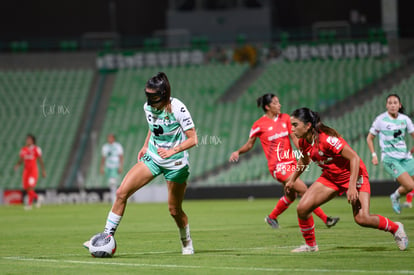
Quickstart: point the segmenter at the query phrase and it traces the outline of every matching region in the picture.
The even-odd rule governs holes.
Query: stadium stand
[[[21,167],[17,173],[12,168],[17,161],[20,148],[24,145],[26,134],[31,133],[36,136],[38,144],[42,149],[46,167],[47,177],[38,181],[38,188],[57,188],[62,176],[76,133],[77,128],[83,113],[85,101],[87,97],[93,77],[93,70],[87,69],[44,69],[38,70],[33,69],[29,70],[0,70],[0,94],[3,95],[0,104],[1,115],[0,120],[3,129],[0,133],[1,146],[0,163],[2,163],[1,186],[5,189],[21,188]]]
[[[266,184],[274,182],[267,170],[265,157],[259,150],[250,157],[243,157],[238,165],[228,165],[229,154],[245,142],[252,124],[263,112],[255,106],[255,98],[267,92],[274,92],[281,98],[283,112],[288,112],[300,106],[308,106],[321,112],[355,93],[400,66],[399,62],[376,59],[355,59],[351,60],[317,60],[298,62],[277,61],[265,64],[263,71],[252,85],[230,100],[222,101],[222,97],[228,89],[249,70],[249,65],[215,63],[199,66],[160,67],[156,68],[124,69],[114,73],[115,81],[102,127],[94,145],[89,169],[86,175],[86,188],[97,188],[106,186],[99,172],[100,150],[109,132],[115,133],[125,150],[125,168],[126,172],[136,161],[136,156],[146,136],[147,126],[142,108],[145,97],[142,91],[146,80],[158,71],[165,71],[172,82],[173,95],[185,102],[191,112],[197,127],[199,146],[190,150],[191,172],[194,186],[208,186],[250,184]],[[2,176],[3,188],[20,188],[22,174],[12,171],[19,149],[23,144],[26,133],[35,133],[44,152],[48,177],[39,181],[38,188],[51,188],[58,187],[71,152],[94,74],[92,69],[33,69],[27,70],[0,70],[0,88],[5,100],[1,102],[0,114],[4,130],[1,134],[2,148],[1,162],[6,164]],[[375,115],[384,110],[383,99],[374,97],[369,105],[358,108],[334,120],[328,119],[358,150],[365,150],[365,134]],[[411,77],[391,90],[401,91],[402,100],[410,111],[412,102],[408,88],[413,85]],[[371,178],[380,179],[388,178],[380,168],[370,168]],[[314,165],[304,177],[307,182],[314,179],[320,169]],[[362,121],[356,124],[349,122]],[[64,113],[66,107],[69,113]]]

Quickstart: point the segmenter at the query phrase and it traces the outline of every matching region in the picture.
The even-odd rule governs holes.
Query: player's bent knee
[[[355,216],[354,215],[354,219],[357,224],[364,227],[368,227],[371,226],[369,217],[368,215],[360,214]]]
[[[313,211],[307,205],[299,203],[297,207],[297,213],[299,218],[303,219],[307,219],[311,213]]]
[[[169,207],[169,211],[171,216],[174,217],[178,217],[182,215],[183,213],[183,212],[182,208],[173,207]]]
[[[127,201],[128,197],[128,194],[126,193],[122,190],[120,189],[122,188],[118,188],[116,192],[116,200],[119,200],[125,202],[123,201]]]

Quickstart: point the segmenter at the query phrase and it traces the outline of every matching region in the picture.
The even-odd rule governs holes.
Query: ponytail
[[[330,136],[339,137],[340,137],[340,134],[334,129],[323,124],[318,113],[313,111],[308,108],[304,107],[306,108],[300,108],[293,111],[291,115],[306,124],[310,122],[311,126],[310,130],[315,138],[316,142],[319,143],[319,134],[323,132],[324,133]]]
[[[267,111],[265,107],[269,105],[272,101],[273,97],[275,97],[275,95],[271,93],[268,93],[261,96],[256,99],[257,105],[257,107],[262,108],[264,112],[268,112]]]

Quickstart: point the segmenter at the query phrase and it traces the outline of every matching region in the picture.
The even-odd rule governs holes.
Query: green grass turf
[[[338,198],[323,206],[328,215],[340,215],[341,221],[334,227],[329,229],[315,216],[316,235],[320,250],[316,253],[294,254],[289,251],[303,243],[297,224],[295,208],[296,203],[279,218],[282,227],[277,230],[272,229],[264,223],[264,218],[274,207],[276,199],[185,201],[184,206],[189,218],[196,255],[182,257],[177,228],[168,213],[167,204],[130,204],[116,235],[118,249],[115,257],[103,259],[92,258],[81,244],[95,233],[102,231],[110,204],[82,205],[51,205],[25,212],[21,206],[0,207],[1,226],[0,255],[0,274],[214,274],[348,274],[362,273],[379,274],[388,274],[393,273],[414,274],[414,247],[402,252],[396,246],[391,234],[377,230],[359,227],[353,221],[350,207],[344,198]],[[405,209],[401,215],[394,214],[388,198],[376,198],[371,201],[371,212],[381,214],[404,223],[408,236],[414,237],[414,209]]]

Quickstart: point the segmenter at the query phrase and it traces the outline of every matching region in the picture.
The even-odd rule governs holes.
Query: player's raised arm
[[[243,154],[251,150],[253,147],[255,143],[256,139],[255,135],[254,137],[250,137],[244,145],[237,150],[233,152],[230,156],[229,161],[232,162],[237,162],[239,159],[239,155],[242,154]]]

